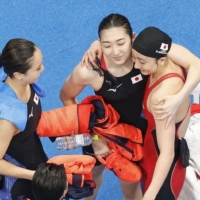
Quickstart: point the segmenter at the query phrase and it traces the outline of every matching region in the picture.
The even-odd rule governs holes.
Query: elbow
[[[61,88],[59,95],[60,100],[63,102],[63,98],[64,100],[63,95],[63,90]]]
[[[66,93],[63,88],[60,90],[59,99],[60,97],[60,99],[64,106],[65,104],[66,106],[66,103],[69,99],[67,95],[66,94]]]
[[[60,100],[63,104],[64,106],[65,104],[66,99],[64,99],[63,95],[60,91],[59,99],[60,97]]]
[[[66,106],[73,104],[77,104],[75,97],[70,97],[69,95],[65,95],[67,94],[61,89],[59,96],[61,101],[65,107]]]
[[[67,106],[68,104],[68,98],[64,93],[64,92],[61,88],[60,92],[59,97],[64,106]]]

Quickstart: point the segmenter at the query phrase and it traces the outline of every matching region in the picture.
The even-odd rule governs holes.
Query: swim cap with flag
[[[132,45],[132,48],[136,50],[139,53],[148,57],[157,58],[165,57],[169,51],[171,46],[172,40],[170,36],[159,29],[155,27],[148,27],[146,28],[140,32],[134,41]]]

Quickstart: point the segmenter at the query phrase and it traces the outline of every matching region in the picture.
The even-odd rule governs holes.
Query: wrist
[[[35,172],[34,170],[30,170],[26,169],[25,173],[20,177],[28,180],[32,180]]]
[[[31,171],[30,176],[30,180],[32,180],[35,173],[35,171]]]

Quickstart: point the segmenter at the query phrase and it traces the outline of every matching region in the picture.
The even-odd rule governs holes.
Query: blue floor
[[[41,49],[44,55],[44,60],[45,70],[41,76],[39,82],[45,86],[49,95],[42,100],[43,110],[48,110],[62,106],[59,97],[59,91],[65,79],[76,65],[79,63],[85,50],[89,47],[90,43],[97,38],[97,33],[98,25],[102,18],[111,13],[119,13],[124,15],[130,20],[133,30],[137,33],[144,28],[151,25],[156,26],[164,30],[172,37],[174,42],[181,44],[189,49],[198,56],[200,56],[200,27],[199,23],[200,15],[200,0],[136,0],[109,0],[111,1],[89,0],[86,1],[82,0],[31,0],[27,1],[23,0],[0,0],[0,50],[9,39],[19,37],[31,40],[37,44]],[[121,200],[122,196],[118,181],[111,172],[105,172],[105,180],[98,196],[97,200],[107,199],[112,200]],[[55,144],[53,144],[47,139],[42,139],[42,142],[49,157],[62,153],[81,153],[80,148],[74,151],[64,152],[58,152],[55,148]],[[94,93],[90,88],[86,88],[78,97],[79,102],[85,97]]]

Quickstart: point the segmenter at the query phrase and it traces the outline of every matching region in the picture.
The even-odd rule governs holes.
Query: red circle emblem
[[[138,81],[139,79],[139,77],[135,77],[135,81]]]

